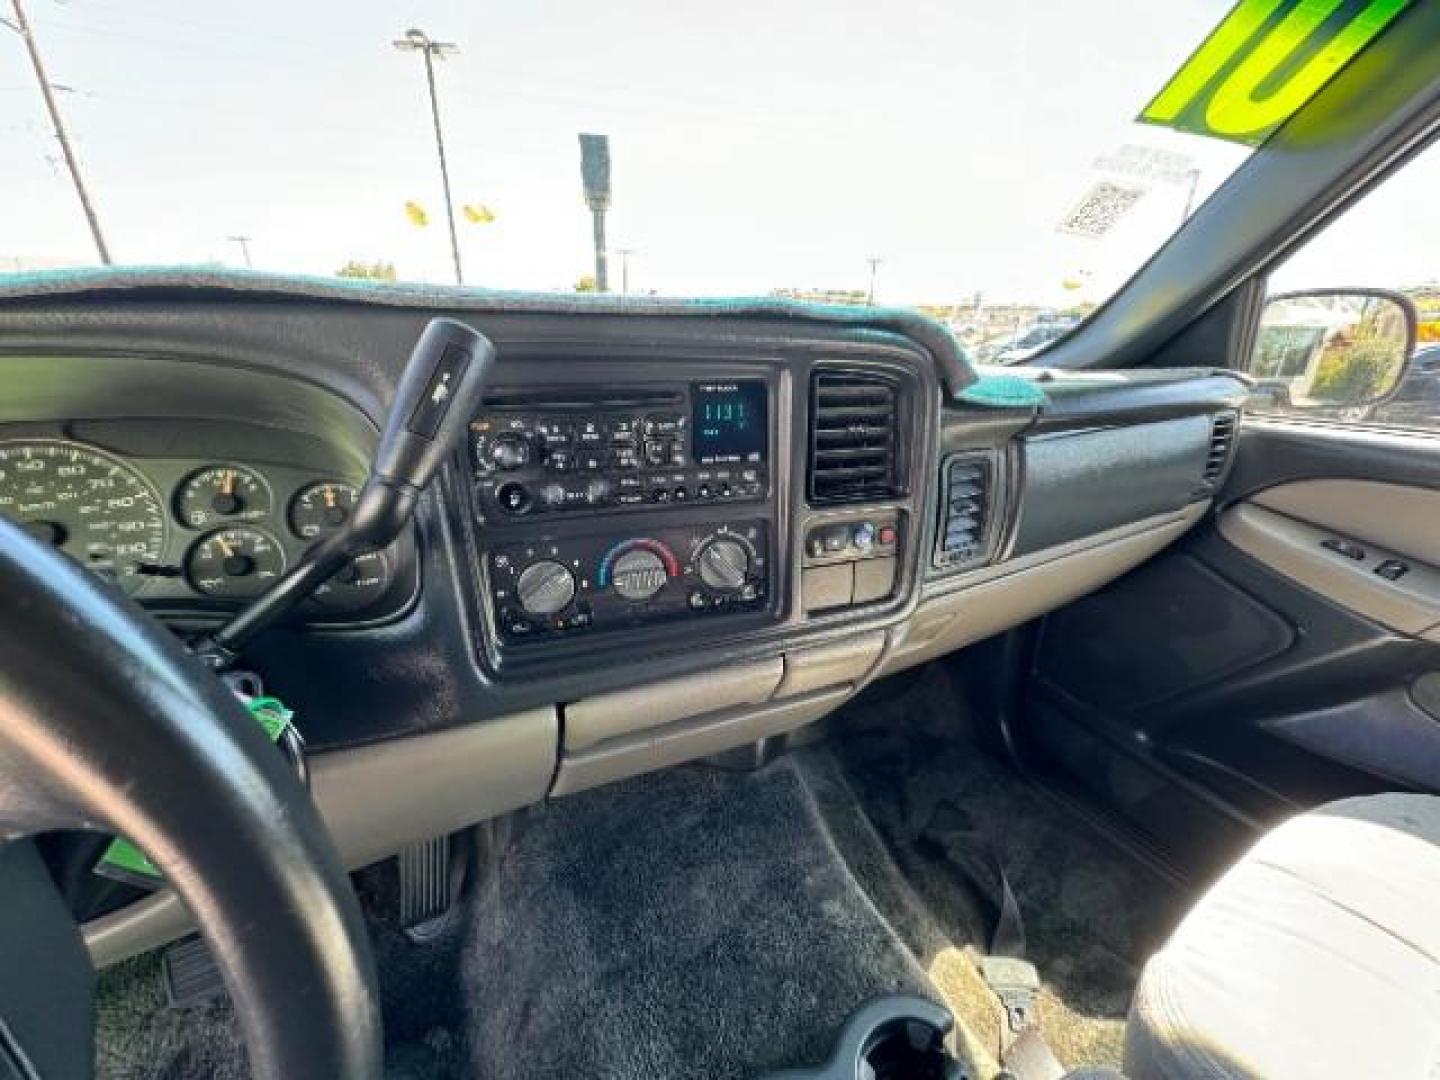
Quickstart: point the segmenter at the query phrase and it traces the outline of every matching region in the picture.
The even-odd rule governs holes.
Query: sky
[[[410,0],[206,5],[169,0],[25,0],[117,263],[244,263],[232,236],[248,235],[256,269],[331,274],[349,260],[391,260],[404,280],[450,281],[452,270],[421,58],[391,46],[412,25],[460,47],[437,71],[455,201],[490,207],[493,224],[458,223],[468,284],[567,290],[592,267],[590,220],[581,193],[577,133],[608,133],[615,166],[610,248],[630,248],[630,288],[679,295],[752,294],[778,289],[866,289],[873,257],[880,302],[1025,301],[1059,306],[1101,298],[1128,277],[1182,220],[1189,181],[1159,180],[1103,239],[1068,235],[1057,226],[1105,174],[1095,162],[1131,145],[1183,155],[1203,200],[1246,156],[1242,147],[1133,123],[1133,118],[1229,8],[1231,0],[1011,0],[831,0],[597,3],[574,0],[458,4]],[[0,27],[0,260],[92,263],[95,258],[18,37]],[[1409,222],[1397,210],[1367,228],[1406,238]],[[425,206],[432,223],[417,229],[403,211],[408,200]]]

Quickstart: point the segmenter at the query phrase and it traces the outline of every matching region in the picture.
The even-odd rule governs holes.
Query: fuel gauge
[[[194,529],[225,523],[227,520],[258,521],[269,515],[272,507],[272,496],[268,485],[260,474],[249,468],[217,464],[192,474],[181,485],[176,496],[176,511],[181,521]]]

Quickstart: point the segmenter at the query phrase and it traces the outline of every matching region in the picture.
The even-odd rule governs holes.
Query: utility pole
[[[232,242],[239,246],[243,256],[247,269],[253,269],[253,265],[249,245],[251,238],[247,235],[234,235],[227,238]]]
[[[869,266],[869,282],[867,302],[868,306],[874,306],[875,300],[876,283],[878,268],[884,260],[879,257],[871,257],[867,259]]]
[[[634,248],[617,248],[615,253],[621,257],[622,271],[621,281],[622,287],[622,296],[629,294],[629,257],[636,252]]]
[[[41,93],[84,214],[101,263],[108,266],[113,263],[101,230],[97,215],[82,177],[78,160],[73,150],[34,36],[21,0],[11,0],[16,19],[13,24],[6,21],[22,38],[38,81]]]
[[[433,41],[424,31],[412,28],[406,31],[404,38],[392,41],[396,49],[403,51],[419,51],[423,56],[443,188],[456,283],[464,284],[462,266],[438,101],[434,67],[434,59],[443,59],[458,52],[458,44]]]

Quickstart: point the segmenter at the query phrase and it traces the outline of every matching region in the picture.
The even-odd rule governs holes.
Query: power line
[[[103,265],[111,265],[112,260],[101,230],[98,217],[83,179],[78,160],[73,150],[50,82],[32,30],[21,0],[11,0],[16,22],[5,22],[23,38],[43,99],[70,174],[100,260]]]
[[[464,280],[453,205],[434,70],[434,59],[441,59],[458,52],[458,44],[433,41],[424,31],[412,28],[406,32],[403,38],[393,41],[394,47],[402,51],[419,51],[423,57],[436,140],[456,282],[463,286]]]

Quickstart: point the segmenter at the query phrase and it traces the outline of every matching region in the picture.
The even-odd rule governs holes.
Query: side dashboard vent
[[[813,504],[833,504],[885,499],[902,495],[897,457],[897,429],[899,422],[899,391],[895,382],[882,376],[856,372],[818,371],[812,377],[812,421],[809,470],[809,497]]]
[[[1202,486],[1207,490],[1215,488],[1225,473],[1234,449],[1236,432],[1238,425],[1238,413],[1226,411],[1218,414],[1213,418],[1209,450],[1202,476]]]
[[[969,455],[950,458],[946,462],[942,479],[942,510],[936,554],[936,565],[947,567],[970,563],[984,557],[987,553],[995,505],[991,498],[996,474],[994,461],[985,455]]]

